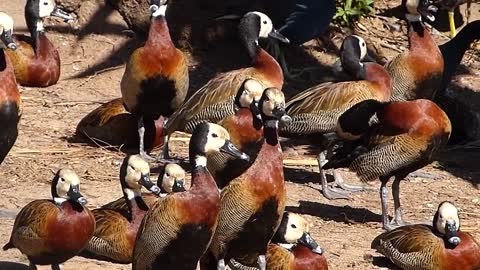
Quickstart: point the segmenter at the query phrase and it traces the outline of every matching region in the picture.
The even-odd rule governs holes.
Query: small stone
[[[432,208],[434,207],[434,205],[430,203],[427,203],[427,207]]]

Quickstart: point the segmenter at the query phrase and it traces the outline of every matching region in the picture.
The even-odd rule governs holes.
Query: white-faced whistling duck
[[[422,21],[422,15],[432,20],[434,17],[430,11],[436,11],[436,7],[430,5],[429,0],[403,0],[402,4],[406,12],[405,16],[408,23],[408,30],[409,50],[398,55],[384,66],[391,76],[393,81],[392,101],[412,100],[420,98],[433,99],[437,90],[440,86],[444,67],[444,63],[442,55],[434,39]]]
[[[392,261],[396,265],[406,270],[454,270],[458,269],[467,270],[475,270],[480,269],[480,244],[468,233],[460,231],[460,222],[457,209],[451,202],[442,202],[439,206],[437,211],[434,217],[432,226],[420,224],[404,226],[382,234],[376,237],[372,243],[372,247]]]
[[[266,15],[256,11],[245,14],[241,20],[238,29],[240,39],[247,50],[251,60],[252,65],[248,67],[220,74],[215,77],[208,82],[194,94],[174,113],[165,126],[165,132],[166,136],[170,136],[174,131],[182,131],[191,133],[196,125],[201,122],[205,121],[216,123],[229,115],[233,115],[235,112],[233,104],[236,94],[246,79],[254,79],[261,83],[264,88],[271,87],[282,89],[284,80],[283,73],[277,61],[259,46],[259,38],[275,38],[287,43],[288,40],[277,32],[273,27],[272,20]],[[164,157],[168,157],[168,138],[164,150]]]
[[[188,61],[184,53],[175,47],[171,39],[165,16],[167,5],[167,0],[151,0],[151,23],[148,38],[144,47],[136,49],[131,55],[126,67],[121,83],[121,90],[124,103],[128,111],[132,113],[136,118],[138,122],[139,144],[139,152],[142,157],[146,159],[152,159],[145,153],[144,146],[144,136],[145,132],[144,119],[153,120],[157,119],[161,116],[168,117],[183,103],[189,86]]]
[[[96,223],[96,229],[94,234],[85,248],[79,255],[89,258],[127,264],[131,263],[137,232],[143,219],[149,208],[144,201],[141,194],[142,185],[155,194],[160,194],[160,188],[152,183],[150,179],[150,168],[147,162],[138,155],[132,155],[125,158],[120,169],[120,182],[124,197],[124,201],[127,203],[128,209],[127,213],[121,209],[100,208],[92,210]]]
[[[324,169],[346,167],[357,174],[362,181],[371,181],[378,178],[381,182],[380,194],[382,206],[383,227],[388,230],[403,224],[399,193],[400,181],[409,174],[431,163],[446,144],[451,132],[451,124],[445,112],[430,100],[421,99],[410,101],[383,103],[373,100],[364,101],[354,106],[339,117],[337,131],[341,137],[356,137],[360,139],[353,141],[344,141],[343,146],[338,148],[333,155],[323,167]],[[394,176],[392,189],[393,193],[395,213],[394,219],[389,224],[387,203],[388,195],[386,184]]]
[[[297,214],[285,212],[280,225],[268,246],[266,258],[267,262],[267,269],[272,270],[327,270],[328,266],[322,250],[316,242],[309,232],[309,225],[304,218]],[[258,268],[244,266],[233,260],[229,263],[230,268],[234,270],[253,270]]]
[[[3,248],[5,250],[12,248],[16,248],[26,255],[30,263],[31,269],[37,269],[35,265],[51,265],[53,270],[60,270],[59,264],[62,263],[75,256],[85,247],[95,231],[95,220],[91,212],[84,206],[88,201],[80,194],[80,180],[76,173],[69,169],[61,169],[56,174],[52,182],[51,189],[53,200],[35,200],[26,205],[19,213],[16,217],[10,240]]]
[[[43,19],[49,16],[55,16],[67,20],[73,20],[72,16],[66,13],[57,7],[54,0],[28,0],[25,7],[25,19],[31,36],[19,35],[15,35],[14,38],[18,46],[17,50],[6,53],[10,58],[14,67],[16,79],[19,84],[24,86],[39,87],[46,87],[57,83],[59,79],[61,66],[59,54],[56,48],[47,38],[43,24]]]
[[[18,136],[18,124],[21,114],[21,100],[12,64],[9,58],[6,54],[6,50],[15,50],[18,48],[12,38],[13,28],[13,19],[5,13],[0,12],[0,94],[0,122],[2,123],[2,127],[0,131],[0,165],[13,146]]]
[[[265,256],[269,242],[280,223],[285,206],[286,198],[286,188],[284,180],[282,151],[279,143],[278,130],[279,120],[288,121],[290,117],[285,112],[285,99],[283,93],[275,88],[267,88],[260,99],[259,106],[262,117],[264,136],[263,144],[253,164],[241,175],[233,180],[222,190],[218,225],[208,252],[201,260],[201,269],[213,269],[224,270],[228,261],[233,258],[240,263],[247,266],[258,266],[261,270],[265,270],[266,264]]]
[[[242,85],[235,98],[235,105],[238,111],[233,115],[228,116],[218,123],[228,131],[230,135],[230,139],[237,148],[250,156],[250,162],[246,162],[242,160],[236,159],[224,153],[214,153],[208,156],[207,168],[214,178],[217,184],[220,189],[227,185],[233,179],[242,174],[255,159],[261,145],[263,136],[263,132],[260,112],[258,107],[258,103],[263,93],[264,89],[260,83],[252,79],[248,79]]]
[[[450,82],[456,71],[463,57],[466,50],[470,48],[471,43],[480,38],[480,20],[476,20],[467,24],[454,38],[447,42],[439,46],[441,52],[444,60],[444,71],[441,86],[438,93],[443,95]]]
[[[214,233],[217,222],[220,200],[219,190],[213,178],[207,170],[207,155],[216,152],[222,151],[237,157],[248,160],[248,156],[237,149],[229,139],[229,134],[224,128],[218,125],[204,122],[198,125],[193,132],[189,146],[190,163],[193,169],[192,174],[192,185],[188,191],[169,194],[165,197],[160,199],[150,210],[145,217],[139,232],[134,252],[132,269],[137,270],[143,269],[192,270],[196,269],[198,261],[207,248]]]
[[[169,163],[162,167],[157,182],[157,186],[160,187],[160,194],[148,193],[141,193],[142,198],[146,205],[150,208],[157,202],[159,196],[164,196],[169,193],[176,192],[181,192],[185,191],[184,185],[185,173],[183,168],[177,164],[173,163]],[[126,211],[130,213],[129,207],[124,197],[123,197],[102,206],[102,208],[115,209]]]
[[[292,122],[282,127],[281,135],[289,137],[323,135],[335,132],[338,118],[341,114],[354,105],[364,100],[371,99],[386,102],[391,98],[392,81],[388,73],[381,65],[372,62],[364,63],[360,62],[367,55],[367,46],[362,37],[352,35],[345,38],[341,47],[341,63],[344,70],[354,77],[354,81],[321,84],[308,89],[293,97],[287,104],[287,114],[292,117]],[[322,176],[322,192],[327,199],[346,199],[351,198],[345,192],[331,188],[326,182],[326,178]],[[358,191],[364,189],[361,187],[351,186],[344,183],[342,177],[334,170],[333,175],[338,186],[347,191]],[[325,138],[323,145],[327,153],[320,153],[318,157],[319,167],[324,161],[324,157],[328,155],[331,146],[336,145],[330,136],[321,136]]]
[[[98,107],[85,116],[78,124],[76,130],[77,135],[81,136],[100,144],[115,146],[138,147],[139,143],[139,135],[137,129],[138,124],[136,117],[125,109],[122,98],[117,98]],[[164,138],[163,134],[164,117],[160,116],[157,120],[149,119],[143,119],[145,129],[144,140],[144,146],[147,151],[163,145]]]

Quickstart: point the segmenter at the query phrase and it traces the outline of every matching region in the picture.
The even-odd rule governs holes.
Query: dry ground
[[[82,178],[82,192],[89,200],[89,207],[93,208],[119,197],[121,193],[118,184],[119,163],[124,156],[124,152],[96,147],[79,141],[74,135],[76,124],[88,112],[100,104],[120,95],[119,84],[123,70],[123,65],[88,76],[72,79],[71,77],[104,60],[109,54],[128,40],[127,35],[120,32],[127,28],[115,13],[109,20],[116,34],[92,34],[77,42],[67,27],[58,27],[48,34],[60,51],[62,62],[62,78],[57,85],[42,89],[21,87],[23,114],[19,127],[20,133],[15,146],[0,168],[0,243],[7,243],[16,212],[31,200],[50,197],[49,185],[55,171],[62,166],[73,167]],[[286,166],[289,210],[301,213],[313,224],[313,235],[326,250],[326,255],[331,269],[390,269],[388,264],[379,259],[380,255],[370,249],[371,240],[381,232],[378,183],[373,183],[374,190],[353,195],[353,200],[328,201],[319,192],[319,181],[316,166],[310,165]],[[435,179],[409,178],[403,182],[401,196],[407,220],[417,222],[430,221],[438,203],[444,200],[453,201],[461,210],[462,225],[464,229],[470,231],[479,239],[480,193],[469,183],[434,164],[421,170],[433,175]],[[63,269],[129,269],[130,266],[110,264],[76,257],[64,264]],[[26,259],[18,250],[0,251],[0,270],[25,269]],[[18,0],[3,0],[0,9],[7,12],[15,18],[17,30],[24,31],[23,7]],[[464,63],[475,68],[470,75],[466,75],[459,80],[467,82],[478,91],[478,50],[468,54]],[[287,159],[312,160],[314,156],[302,147],[290,147],[284,151]],[[178,156],[186,157],[187,141],[175,140],[171,148]],[[353,174],[344,171],[346,180],[352,183],[357,182]],[[316,54],[331,62],[335,58],[317,50]],[[456,175],[468,175],[467,171],[457,168]],[[380,23],[376,20],[366,20],[365,25]],[[121,63],[126,57],[120,54],[115,60]],[[397,52],[390,50],[389,57]],[[56,22],[57,26],[66,26],[62,23]],[[13,266],[9,262],[21,263]]]

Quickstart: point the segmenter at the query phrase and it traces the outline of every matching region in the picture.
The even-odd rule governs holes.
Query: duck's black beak
[[[68,189],[67,196],[71,199],[69,200],[75,201],[82,205],[82,206],[86,204],[87,202],[86,198],[82,196],[82,195],[79,190],[79,185],[71,185],[69,191]]]
[[[417,9],[417,10],[422,16],[426,18],[430,21],[432,22],[436,20],[435,19],[434,12],[435,14],[438,10],[438,8],[432,4],[431,0],[421,0]]]
[[[323,252],[323,251],[313,238],[308,232],[305,232],[299,240],[299,243],[311,249],[313,252],[321,255]]]
[[[11,29],[9,30],[4,31],[0,37],[1,41],[9,48],[13,50],[16,50],[17,48],[17,46],[13,40],[13,32]]]
[[[142,174],[140,179],[139,184],[143,186],[147,189],[153,193],[158,194],[156,195],[160,194],[161,191],[159,187],[152,182],[150,178],[150,174],[148,173],[146,174]]]
[[[445,237],[449,243],[455,246],[457,246],[461,241],[460,237],[458,235],[458,229],[455,221],[449,220],[446,221],[445,230]]]
[[[184,182],[181,180],[175,180],[172,189],[173,192],[183,192],[187,190],[184,187]]]
[[[290,42],[288,38],[287,38],[281,34],[275,29],[274,29],[269,33],[269,37],[276,39],[284,43],[288,43]]]
[[[58,17],[65,20],[66,22],[74,20],[73,16],[72,16],[66,12],[57,7],[55,7],[55,8],[51,14],[51,16],[53,16]]]
[[[274,108],[273,112],[273,116],[283,123],[287,124],[292,121],[291,117],[286,113],[284,106],[280,107],[278,107]]]
[[[236,157],[246,161],[250,161],[250,157],[246,154],[239,150],[230,140],[226,140],[224,145],[220,148],[220,151],[228,154],[234,157]]]

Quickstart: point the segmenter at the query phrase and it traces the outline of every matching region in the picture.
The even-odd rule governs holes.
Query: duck
[[[422,20],[422,15],[431,20],[435,19],[432,13],[438,9],[434,5],[429,5],[429,1],[407,0],[403,0],[402,4],[406,12],[405,16],[408,23],[408,33],[409,49],[406,51],[397,55],[384,66],[389,73],[393,82],[393,89],[391,101],[401,101],[419,99],[429,99],[434,100],[437,89],[440,87],[444,69],[444,60],[439,48],[430,32],[425,26]]]
[[[150,208],[153,206],[158,199],[158,196],[164,196],[169,193],[176,192],[181,192],[185,191],[184,183],[186,174],[183,168],[177,164],[173,163],[170,163],[161,168],[161,171],[157,181],[157,185],[160,189],[160,193],[159,195],[152,193],[142,193],[141,196],[146,205]],[[102,206],[101,208],[112,209],[116,209],[128,212],[130,211],[126,200],[123,197],[108,203]]]
[[[189,146],[189,156],[192,167],[192,183],[190,189],[184,192],[172,193],[158,200],[148,212],[143,221],[138,233],[133,256],[132,269],[137,270],[144,269],[195,270],[199,260],[208,247],[216,227],[220,201],[220,194],[217,186],[207,167],[207,157],[209,153],[222,151],[238,158],[248,160],[249,156],[237,149],[229,139],[229,134],[225,129],[217,124],[204,122],[196,126],[192,134]]]
[[[123,102],[126,108],[137,119],[137,127],[139,138],[139,153],[144,159],[153,160],[145,151],[145,129],[144,120],[153,121],[162,116],[167,118],[171,116],[176,109],[184,102],[189,86],[188,60],[185,54],[181,50],[177,49],[171,39],[165,15],[167,8],[167,0],[150,0],[151,23],[147,40],[145,46],[138,48],[131,54],[126,66],[125,71],[121,80],[121,90]]]
[[[217,184],[220,189],[226,186],[230,181],[243,173],[253,161],[256,157],[260,148],[263,135],[263,130],[260,112],[258,107],[258,103],[263,93],[264,89],[260,83],[253,79],[247,79],[239,90],[235,98],[236,113],[225,118],[218,123],[227,130],[230,135],[230,139],[236,147],[250,156],[250,162],[246,162],[242,160],[236,159],[224,153],[213,153],[207,157],[207,168],[214,178]]]
[[[275,87],[282,89],[284,80],[283,73],[281,68],[276,60],[259,46],[259,39],[273,38],[285,43],[289,41],[275,29],[271,20],[266,14],[256,11],[252,11],[245,14],[240,21],[238,28],[239,37],[246,49],[251,60],[251,65],[247,67],[219,74],[209,81],[192,95],[168,120],[164,128],[165,132],[165,136],[169,137],[175,131],[180,131],[191,133],[198,123],[205,121],[216,123],[227,116],[235,114],[234,105],[233,105],[236,93],[246,79],[254,79],[261,83],[264,88]],[[168,158],[168,140],[167,138],[163,151],[164,158]]]
[[[125,108],[122,98],[116,98],[99,106],[82,118],[76,128],[76,134],[81,137],[91,140],[99,144],[104,144],[112,146],[138,147],[139,141],[137,126],[137,119],[129,112]],[[145,119],[143,124],[145,128],[144,142],[145,148],[148,151],[163,145],[163,127],[165,118],[161,115],[157,120]]]
[[[357,137],[357,140],[343,141],[341,145],[320,169],[329,169],[345,167],[356,173],[360,180],[367,182],[379,179],[381,183],[380,194],[382,209],[383,229],[390,230],[405,224],[402,215],[402,209],[400,203],[400,182],[409,174],[429,164],[436,159],[447,143],[451,133],[451,123],[445,112],[435,103],[426,99],[420,99],[411,101],[381,102],[374,100],[366,100],[355,105],[340,116],[337,125],[336,131],[340,137]],[[394,200],[395,214],[393,220],[389,223],[387,202],[388,197],[387,183],[393,177],[392,191]]]
[[[391,231],[382,233],[373,240],[371,248],[376,250],[385,256],[395,264],[403,269],[428,270],[452,270],[456,269],[469,270],[475,270],[480,268],[480,246],[479,242],[475,240],[471,234],[460,230],[460,220],[458,214],[458,210],[452,202],[445,201],[440,203],[434,216],[432,225],[420,224],[409,225],[397,228]]]
[[[265,258],[268,244],[280,223],[285,208],[286,198],[286,188],[284,179],[282,150],[279,143],[278,128],[279,121],[286,121],[290,120],[285,111],[285,98],[283,92],[276,88],[265,89],[259,102],[263,125],[263,141],[262,146],[253,164],[241,175],[230,182],[227,186],[222,189],[218,225],[207,253],[202,259],[200,265],[202,270],[209,269],[223,270],[232,258],[243,265],[254,267],[258,266],[261,270],[265,270],[266,264]]]
[[[57,7],[54,0],[27,0],[25,8],[25,18],[28,29],[30,33],[30,37],[23,35],[15,35],[14,39],[18,47],[16,51],[7,51],[6,53],[12,62],[14,69],[17,82],[22,86],[39,87],[47,87],[56,84],[60,77],[61,70],[60,57],[58,52],[54,45],[47,37],[43,23],[44,18],[51,16],[58,17],[66,21],[70,21],[74,19],[71,15]]]
[[[304,91],[291,98],[286,105],[287,114],[292,117],[292,121],[287,125],[283,125],[281,129],[281,135],[285,137],[311,136],[320,135],[327,153],[321,152],[316,159],[320,162],[323,156],[328,155],[330,147],[334,146],[335,137],[328,136],[335,133],[338,117],[358,102],[370,99],[386,102],[390,100],[392,92],[392,79],[386,70],[379,64],[372,62],[361,63],[367,55],[367,47],[363,37],[351,35],[345,38],[341,47],[341,63],[344,70],[353,76],[354,80],[334,83],[328,82],[315,86]],[[328,199],[350,199],[349,195],[341,190],[337,190],[330,187],[325,180],[321,182],[323,195]],[[341,189],[352,192],[362,190],[364,188],[345,184],[339,174],[333,170],[334,181]]]
[[[459,65],[467,49],[469,49],[472,43],[480,38],[480,20],[476,20],[465,25],[463,29],[453,38],[449,41],[439,46],[441,52],[444,59],[444,71],[439,91],[439,97],[443,97],[447,88]]]
[[[160,188],[152,183],[150,179],[150,169],[149,164],[138,155],[126,156],[120,168],[120,183],[128,209],[127,213],[118,209],[114,209],[101,207],[92,211],[96,222],[96,230],[84,250],[78,255],[88,258],[107,261],[117,263],[127,264],[131,263],[136,236],[141,223],[145,215],[149,209],[142,197],[141,192],[142,185],[156,195],[160,193]]]
[[[2,248],[5,250],[16,248],[26,255],[30,263],[30,269],[37,269],[36,265],[51,265],[51,270],[60,270],[59,264],[64,262],[75,256],[85,247],[95,231],[95,220],[93,215],[88,208],[85,207],[87,200],[80,192],[80,180],[77,174],[73,170],[64,168],[57,171],[52,181],[51,190],[53,200],[42,199],[33,201],[23,207],[16,217],[9,242]]]
[[[0,85],[0,121],[2,124],[2,128],[0,131],[0,164],[1,164],[15,143],[18,135],[18,124],[21,117],[22,107],[21,99],[14,72],[13,66],[9,58],[5,52],[9,50],[16,50],[17,46],[12,37],[14,20],[9,15],[3,12],[0,12],[0,80],[2,83]]]
[[[267,269],[272,270],[328,270],[328,265],[326,259],[323,255],[323,251],[309,232],[309,223],[301,216],[291,212],[284,212],[282,218],[280,225],[277,230],[269,245],[268,245],[266,258],[267,262]],[[250,268],[239,264],[233,260],[230,260],[229,267],[234,270],[252,270],[258,268]]]

